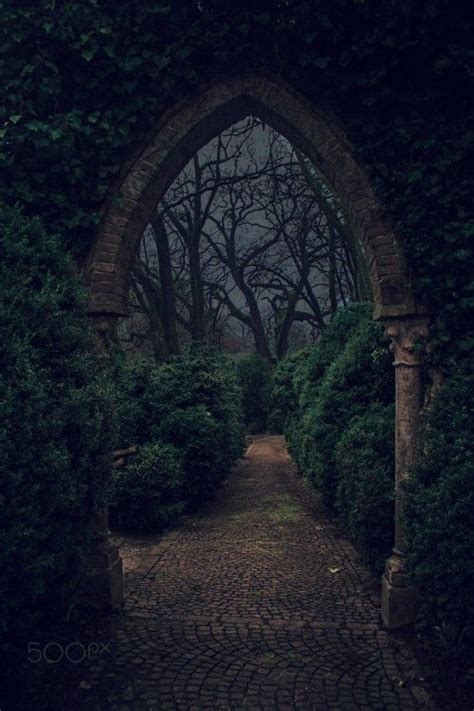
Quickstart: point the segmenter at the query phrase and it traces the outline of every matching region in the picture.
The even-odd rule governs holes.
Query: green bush
[[[284,360],[276,369],[273,396],[280,399],[286,409],[284,432],[292,455],[301,471],[321,493],[325,504],[338,514],[367,562],[378,571],[389,552],[393,541],[394,436],[393,408],[394,386],[393,368],[382,327],[371,319],[371,304],[354,304],[339,311],[323,333],[318,343]]]
[[[162,439],[178,448],[180,452],[184,476],[183,496],[187,502],[194,506],[212,493],[223,479],[233,461],[230,461],[225,449],[225,435],[224,424],[219,422],[202,404],[184,409],[178,409],[168,415],[160,426],[159,434]]]
[[[340,354],[352,336],[358,329],[361,323],[372,319],[373,304],[364,303],[359,304],[355,303],[338,310],[333,319],[323,332],[318,343],[309,351],[303,367],[295,375],[295,384],[301,407],[305,408],[313,404],[325,372]]]
[[[214,492],[242,452],[244,444],[240,405],[241,395],[233,369],[226,358],[211,348],[194,344],[188,351],[164,364],[158,364],[152,359],[143,358],[128,363],[118,355],[112,367],[120,393],[121,445],[138,444],[140,452],[154,446],[171,447],[179,456],[181,481],[179,488],[174,489],[171,509],[166,494],[162,504],[160,499],[166,459],[158,459],[155,467],[151,452],[116,475],[111,497],[115,499],[118,511],[111,510],[126,526],[136,529],[141,510],[147,530],[160,530],[165,525],[169,525],[176,513],[195,507]],[[146,466],[150,466],[150,487],[156,486],[155,500],[147,504]],[[130,477],[131,487],[126,503],[126,487]],[[177,482],[176,474],[173,467],[169,475]]]
[[[242,401],[244,420],[247,430],[251,433],[262,433],[267,431],[267,422],[272,406],[272,365],[259,354],[253,354],[242,358],[235,364],[242,393]]]
[[[167,444],[159,443],[141,446],[138,454],[132,458],[127,466],[115,470],[112,479],[110,497],[117,509],[116,515],[120,524],[134,531],[153,532],[160,531],[174,523],[185,508],[185,501],[183,496],[184,474],[181,462],[181,454],[177,448]]]
[[[285,429],[286,415],[284,410],[278,407],[274,407],[269,414],[267,420],[267,431],[271,434],[283,434]]]
[[[273,397],[276,402],[282,402],[286,411],[284,432],[291,452],[301,471],[308,469],[305,454],[308,444],[307,430],[311,428],[312,412],[318,397],[318,392],[328,368],[341,353],[350,338],[363,322],[371,320],[372,305],[368,304],[352,304],[337,312],[333,320],[324,330],[318,343],[286,358],[276,367]]]
[[[117,405],[120,424],[120,447],[143,444],[150,441],[150,431],[155,423],[150,418],[150,414],[147,403],[153,400],[156,392],[156,383],[159,379],[158,373],[160,366],[153,358],[140,356],[126,361],[123,351],[114,354],[109,365],[111,378],[115,383],[117,395]]]
[[[283,430],[289,440],[289,432],[294,418],[298,419],[299,404],[295,384],[295,374],[300,372],[304,368],[312,348],[308,347],[289,355],[277,363],[273,376],[273,380],[272,401],[277,405],[279,410],[284,414],[284,425]]]
[[[422,458],[406,485],[404,502],[407,559],[415,582],[420,592],[421,618],[431,627],[437,626],[441,636],[454,652],[464,651],[474,640],[474,569],[473,562],[474,540],[474,381],[472,364],[466,364],[458,367],[440,391],[427,414],[424,425]]]
[[[354,417],[362,415],[372,403],[390,404],[394,397],[394,379],[390,354],[384,340],[382,327],[367,317],[361,321],[358,327],[339,354],[325,372],[320,384],[313,404],[308,407],[301,420],[299,461],[308,477],[322,493],[329,507],[334,507],[338,482],[338,474],[334,455],[338,441]]]
[[[28,220],[15,210],[2,208],[0,213],[0,399],[2,410],[0,429],[0,521],[0,577],[1,631],[18,627],[44,606],[66,604],[74,586],[80,557],[91,543],[91,515],[93,507],[103,497],[111,450],[115,441],[114,401],[110,386],[89,353],[90,346],[82,292],[74,276],[71,262],[64,254],[57,239],[45,233],[39,219]]]
[[[394,462],[394,407],[375,403],[371,405],[363,415],[354,418],[347,429],[338,440],[335,453],[335,464],[338,482],[336,496],[336,508],[347,530],[357,545],[367,563],[378,572],[382,572],[385,560],[391,552],[394,538],[394,485],[395,481]]]

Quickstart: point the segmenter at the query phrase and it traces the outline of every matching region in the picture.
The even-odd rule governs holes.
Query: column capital
[[[386,334],[390,341],[390,349],[394,356],[394,366],[419,367],[423,364],[420,355],[426,346],[429,338],[429,318],[425,317],[418,317],[416,318],[406,319],[386,320],[382,321],[385,328]]]

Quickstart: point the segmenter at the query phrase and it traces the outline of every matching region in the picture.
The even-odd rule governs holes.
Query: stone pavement
[[[187,518],[179,528],[164,537],[129,542],[124,548],[127,593],[124,612],[102,622],[100,638],[108,648],[79,663],[61,663],[54,676],[62,683],[44,689],[44,708],[138,711],[222,709],[382,709],[387,710],[425,708],[430,702],[417,680],[416,664],[402,637],[382,630],[378,609],[378,582],[361,566],[355,552],[318,507],[314,496],[297,474],[280,437],[258,436],[242,461],[204,512]],[[43,708],[37,699],[33,708]]]

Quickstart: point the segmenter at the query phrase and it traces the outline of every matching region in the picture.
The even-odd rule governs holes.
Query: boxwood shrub
[[[359,325],[337,356],[325,371],[315,394],[314,400],[307,408],[302,417],[299,433],[299,461],[308,477],[322,493],[329,508],[334,508],[338,483],[338,473],[335,458],[335,452],[339,439],[350,425],[352,419],[363,414],[372,403],[390,404],[394,397],[394,379],[390,354],[383,338],[383,328],[370,318],[366,317],[360,321]]]
[[[186,352],[164,364],[145,357],[128,363],[119,357],[111,364],[120,393],[121,441],[123,446],[137,444],[141,456],[129,459],[129,464],[116,472],[110,492],[112,523],[118,522],[133,530],[159,531],[168,526],[184,511],[195,508],[214,492],[243,451],[244,444],[241,405],[241,394],[232,365],[224,356],[211,348],[195,344]],[[170,463],[171,491],[165,475],[167,462]]]
[[[191,506],[195,506],[215,491],[224,478],[233,462],[226,452],[226,441],[225,423],[218,421],[204,405],[198,405],[183,409],[178,409],[169,414],[161,424],[158,431],[160,439],[173,445],[178,448],[181,455],[181,464],[183,471],[183,497]]]
[[[339,516],[366,561],[378,570],[391,547],[393,538],[394,438],[393,406],[394,392],[393,368],[382,327],[372,320],[371,304],[354,304],[339,311],[323,333],[317,344],[285,359],[275,370],[274,398],[280,397],[286,411],[284,431],[292,454],[299,468],[320,493],[327,506]]]
[[[394,485],[395,481],[394,462],[394,406],[375,403],[370,405],[365,413],[352,419],[348,429],[343,432],[337,443],[335,453],[335,468],[337,472],[336,508],[347,530],[357,545],[366,562],[378,572],[382,573],[385,560],[390,554],[394,538]]]
[[[415,583],[419,590],[421,620],[433,631],[437,632],[447,651],[460,655],[470,649],[471,664],[474,645],[474,567],[473,563],[474,535],[474,368],[470,362],[459,365],[437,395],[427,413],[423,428],[423,446],[421,460],[406,484],[404,509],[407,544],[407,558]]]
[[[185,508],[186,502],[183,495],[184,481],[184,474],[181,462],[181,454],[178,449],[169,444],[157,443],[142,446],[136,456],[132,458],[127,466],[114,472],[111,484],[111,499],[117,507],[116,518],[119,524],[136,531],[151,532],[159,531],[174,523]]]
[[[46,233],[39,219],[26,219],[18,210],[0,208],[0,399],[2,414],[0,425],[0,591],[0,632],[19,631],[23,625],[29,625],[42,609],[68,604],[74,590],[80,557],[91,543],[91,511],[104,494],[112,447],[115,443],[114,398],[111,388],[90,354],[90,345],[82,291],[74,277],[72,265],[56,238]]]

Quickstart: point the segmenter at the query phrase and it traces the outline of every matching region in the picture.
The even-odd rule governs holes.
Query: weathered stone
[[[424,398],[422,375],[421,370],[423,363],[423,348],[428,338],[428,319],[415,318],[414,319],[386,321],[386,331],[391,343],[390,347],[394,357],[396,390],[395,453],[395,535],[394,554],[387,559],[382,584],[382,616],[387,627],[396,628],[412,623],[415,615],[415,592],[406,573],[403,555],[405,540],[403,525],[401,487],[409,475],[418,455],[418,439],[420,415]]]

